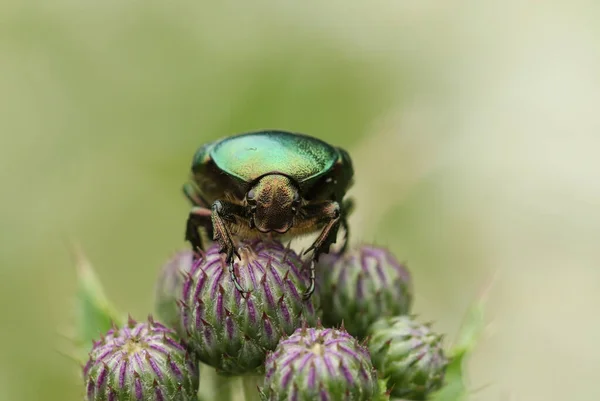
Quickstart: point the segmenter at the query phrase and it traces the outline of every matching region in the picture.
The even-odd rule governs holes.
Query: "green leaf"
[[[105,296],[103,288],[96,275],[91,264],[80,249],[77,248],[75,254],[78,279],[76,300],[77,304],[77,320],[76,341],[82,355],[86,356],[93,344],[93,341],[97,340],[114,325],[120,326],[122,322],[121,316]]]
[[[452,358],[463,358],[474,349],[482,335],[485,327],[485,318],[484,314],[485,310],[485,302],[480,299],[470,307],[452,350]]]
[[[447,368],[445,377],[446,385],[430,398],[434,401],[462,401],[467,399],[470,392],[467,387],[465,373],[464,369],[465,361],[473,351],[482,335],[485,328],[485,305],[488,291],[491,285],[489,285],[475,303],[474,302],[467,312],[461,328],[458,334],[450,353],[450,362]]]
[[[432,395],[431,399],[434,401],[462,401],[467,399],[468,391],[465,382],[463,368],[464,356],[467,354],[462,354],[457,357],[453,357],[447,368],[445,379],[446,381],[446,385],[436,393]]]

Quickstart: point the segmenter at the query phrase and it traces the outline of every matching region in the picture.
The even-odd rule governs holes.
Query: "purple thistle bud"
[[[155,292],[155,310],[159,319],[170,327],[176,329],[181,335],[182,329],[180,319],[180,307],[178,303],[180,299],[184,282],[192,267],[194,254],[191,250],[187,250],[178,252],[169,259],[160,272],[156,285]]]
[[[369,330],[370,337],[369,346],[373,363],[382,377],[388,379],[387,383],[393,396],[413,400],[426,400],[428,395],[442,387],[448,360],[445,355],[442,346],[442,336],[432,332],[428,324],[419,323],[409,316],[399,316],[390,318],[383,318],[374,323]]]
[[[266,401],[311,400],[329,401],[346,400],[350,401],[375,400],[380,396],[376,372],[372,365],[367,348],[359,344],[357,340],[344,331],[334,329],[300,328],[289,337],[281,340],[275,351],[269,354],[266,361],[264,386],[261,390],[262,399]]]
[[[86,397],[86,401],[160,401],[164,400],[183,401],[196,401],[199,384],[199,373],[196,361],[190,356],[177,336],[172,330],[149,318],[148,322],[137,323],[130,318],[126,327],[112,329],[99,341],[94,344],[87,363],[83,369]]]
[[[275,349],[281,337],[291,334],[297,328],[306,323],[313,324],[317,321],[318,297],[314,296],[306,301],[302,299],[302,293],[309,283],[308,272],[299,256],[293,250],[285,248],[281,243],[264,240],[243,243],[238,250],[242,260],[235,259],[235,274],[242,287],[249,291],[244,298],[236,289],[231,279],[224,256],[220,254],[218,244],[211,245],[206,252],[194,265],[184,284],[181,303],[181,318],[189,345],[197,354],[201,361],[217,369],[220,374],[237,375],[262,371],[267,351]]]
[[[323,314],[323,323],[330,327],[338,327],[343,323],[347,331],[354,336],[362,339],[366,334],[369,326],[380,317],[408,314],[412,305],[413,293],[411,277],[406,267],[402,264],[386,249],[370,245],[362,245],[343,255],[323,255],[317,268]]]

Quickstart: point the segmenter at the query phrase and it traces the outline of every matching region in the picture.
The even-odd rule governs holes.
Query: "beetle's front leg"
[[[208,204],[202,198],[199,194],[196,186],[192,182],[188,182],[183,185],[182,190],[187,199],[195,206],[208,207]]]
[[[246,217],[246,210],[243,206],[220,200],[218,200],[213,203],[211,210],[212,223],[214,234],[213,239],[219,242],[221,247],[220,252],[226,254],[226,260],[228,265],[230,276],[237,290],[244,295],[245,291],[238,281],[234,269],[234,255],[241,259],[239,254],[236,249],[227,225],[229,224],[236,223],[236,216],[241,217]]]
[[[321,253],[328,253],[331,245],[336,242],[337,233],[341,222],[341,212],[339,204],[335,201],[318,204],[312,207],[305,207],[306,216],[305,219],[310,220],[317,225],[326,224],[317,238],[309,248],[303,253],[306,254],[313,251],[313,259],[317,262]],[[312,214],[312,219],[310,217]]]
[[[301,220],[297,226],[303,227],[326,224],[314,243],[303,253],[306,254],[313,251],[313,254],[310,267],[310,282],[309,287],[303,295],[304,299],[310,298],[315,288],[315,265],[321,253],[328,253],[331,245],[336,242],[337,233],[341,222],[341,211],[339,203],[334,201],[320,203],[304,206],[301,213]]]
[[[187,182],[183,186],[182,190],[187,199],[197,208],[193,209],[188,220],[188,225],[185,239],[191,242],[190,237],[198,238],[193,241],[197,242],[191,244],[196,248],[203,248],[197,244],[201,245],[201,241],[199,235],[193,233],[197,233],[197,227],[202,226],[206,231],[208,237],[211,241],[214,235],[213,231],[212,222],[210,218],[210,204],[204,200],[197,189],[197,186],[191,182]]]
[[[214,233],[213,239],[219,242],[221,247],[220,252],[226,254],[228,263],[233,260],[234,255],[239,257],[235,249],[235,245],[231,236],[228,224],[236,223],[235,217],[238,216],[242,217],[245,213],[244,208],[238,205],[220,200],[216,200],[211,207],[212,212],[211,216]]]
[[[207,229],[207,231],[212,232],[211,210],[204,207],[197,206],[192,208],[189,214],[187,222],[185,239],[190,242],[194,251],[198,251],[203,250],[202,240],[198,228],[203,227]]]

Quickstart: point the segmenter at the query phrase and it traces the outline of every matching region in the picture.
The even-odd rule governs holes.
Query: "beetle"
[[[187,220],[185,239],[190,242],[194,250],[199,251],[203,249],[199,228],[205,229],[208,236],[219,243],[221,253],[225,254],[231,278],[236,288],[244,296],[245,291],[239,283],[234,273],[234,256],[240,257],[235,245],[233,235],[245,238],[265,235],[283,240],[319,231],[319,235],[303,255],[313,252],[310,267],[310,284],[302,298],[309,299],[315,288],[315,265],[321,254],[328,253],[331,245],[336,242],[339,226],[345,230],[345,237],[341,252],[346,250],[349,236],[348,217],[353,207],[353,199],[343,199],[353,183],[354,170],[350,156],[345,150],[308,135],[279,130],[264,130],[244,133],[211,142],[200,147],[193,156],[190,179],[183,187],[183,192],[193,205]]]

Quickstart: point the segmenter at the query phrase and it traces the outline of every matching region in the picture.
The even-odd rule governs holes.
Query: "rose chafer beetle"
[[[310,298],[315,286],[315,265],[321,253],[328,253],[331,245],[336,242],[339,226],[343,227],[346,234],[342,251],[347,247],[349,232],[347,218],[352,208],[353,200],[343,198],[353,182],[353,167],[349,154],[344,150],[307,135],[283,131],[269,130],[241,134],[212,142],[199,148],[193,158],[190,181],[183,186],[184,193],[193,205],[188,217],[185,237],[196,251],[204,248],[198,229],[204,227],[208,236],[220,244],[221,252],[225,254],[231,278],[239,292],[246,293],[237,280],[234,270],[234,256],[240,258],[232,236],[236,235],[245,238],[263,235],[285,239],[319,231],[316,241],[303,253],[313,252],[310,267],[310,284],[304,295],[305,299]]]

